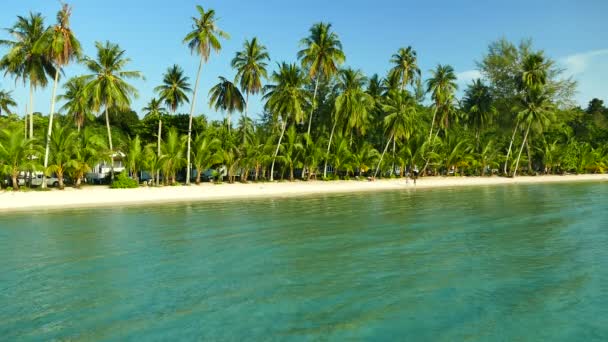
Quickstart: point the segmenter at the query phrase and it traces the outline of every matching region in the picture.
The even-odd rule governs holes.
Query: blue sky
[[[608,101],[608,27],[605,23],[608,0],[518,0],[504,1],[452,0],[418,1],[390,0],[365,1],[361,0],[339,1],[315,0],[299,1],[277,0],[255,1],[216,0],[212,1],[167,0],[106,0],[102,1],[72,0],[73,9],[72,26],[88,55],[95,55],[94,42],[108,40],[120,44],[132,61],[129,69],[142,71],[147,79],[133,82],[140,92],[140,97],[133,102],[133,108],[138,111],[154,96],[153,88],[160,83],[162,73],[173,63],[181,65],[194,81],[198,60],[181,41],[191,27],[191,16],[196,15],[195,4],[215,9],[220,19],[218,25],[232,36],[225,42],[219,55],[213,55],[203,69],[196,113],[203,113],[215,120],[222,116],[209,109],[207,93],[220,75],[232,78],[235,74],[228,64],[246,38],[257,36],[268,48],[272,59],[271,68],[279,61],[295,61],[299,40],[307,35],[311,24],[320,21],[331,22],[342,41],[347,58],[346,65],[361,69],[368,74],[377,73],[384,74],[389,67],[390,56],[400,47],[411,45],[417,52],[424,78],[437,63],[451,64],[459,74],[461,88],[476,75],[475,61],[480,59],[490,42],[503,36],[515,42],[523,38],[532,38],[536,47],[544,49],[548,55],[559,62],[580,83],[576,101],[584,106],[593,96]],[[4,3],[0,12],[0,27],[9,27],[15,22],[16,14],[25,15],[30,11],[41,12],[51,24],[60,5],[58,1],[38,0],[20,0]],[[0,89],[14,90],[14,96],[20,104],[19,112],[23,112],[28,93],[21,84],[0,76]],[[51,87],[37,92],[35,110],[49,112]],[[251,99],[250,114],[256,116],[262,112],[261,100],[256,97]],[[65,71],[67,77],[83,73],[80,66],[69,66]],[[184,106],[179,112],[188,112],[190,107]],[[0,37],[9,38],[3,31]]]

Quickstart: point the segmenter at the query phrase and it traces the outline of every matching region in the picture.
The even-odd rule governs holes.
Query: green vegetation
[[[132,64],[125,50],[112,42],[97,42],[94,57],[87,58],[69,24],[71,8],[64,4],[57,15],[57,23],[47,28],[40,13],[17,17],[16,23],[6,30],[11,37],[1,42],[0,70],[30,88],[29,105],[24,119],[14,113],[19,104],[10,91],[0,90],[0,170],[4,186],[18,190],[21,175],[36,171],[57,177],[61,189],[66,179],[78,188],[86,175],[101,162],[111,164],[119,156],[124,170],[114,183],[114,188],[137,185],[145,173],[156,186],[211,180],[248,181],[283,179],[348,179],[364,177],[405,177],[412,168],[419,168],[421,175],[516,176],[522,174],[601,173],[608,169],[608,109],[600,99],[592,99],[584,110],[571,101],[577,86],[550,57],[526,40],[517,45],[503,39],[492,42],[477,64],[481,77],[459,90],[456,73],[450,65],[440,64],[427,72],[419,69],[419,58],[413,46],[399,48],[388,58],[387,75],[369,75],[348,66],[340,38],[329,23],[312,24],[309,36],[302,39],[297,63],[281,61],[270,71],[271,51],[256,37],[244,41],[242,49],[229,61],[235,75],[220,75],[208,95],[208,106],[227,115],[222,121],[210,121],[203,115],[195,115],[201,68],[213,52],[221,52],[221,40],[230,36],[219,28],[215,11],[197,6],[191,29],[182,40],[200,60],[193,87],[187,74],[179,65],[168,66],[161,83],[140,113],[130,105],[139,92],[128,81],[144,76],[128,67]],[[48,86],[52,77],[53,85],[50,115],[35,112],[32,105],[35,92]],[[81,63],[87,71],[87,75],[70,75],[57,96],[58,77],[69,62]],[[250,95],[262,94],[264,113],[259,119],[252,118],[249,112]],[[183,104],[190,104],[189,114],[176,112]],[[232,115],[241,114],[233,128]]]

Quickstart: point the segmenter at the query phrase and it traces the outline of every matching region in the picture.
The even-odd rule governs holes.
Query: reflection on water
[[[588,184],[485,187],[467,189],[410,191],[210,203],[55,212],[0,216],[0,334],[3,340],[194,340],[301,340],[320,339],[343,340],[521,340],[608,340],[608,183]]]

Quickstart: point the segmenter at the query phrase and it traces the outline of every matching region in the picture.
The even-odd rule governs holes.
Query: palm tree
[[[49,116],[49,125],[46,140],[46,144],[44,162],[44,168],[47,169],[49,154],[49,147],[53,126],[53,121],[55,109],[57,83],[58,85],[59,74],[66,65],[75,58],[79,58],[81,54],[81,49],[80,44],[71,30],[69,21],[71,13],[71,7],[67,4],[63,4],[61,9],[57,14],[57,24],[47,29],[41,38],[34,46],[34,50],[46,55],[54,63],[55,71],[53,87],[51,99],[51,106]],[[42,188],[46,188],[46,180],[43,176]],[[62,179],[60,179],[60,186],[62,187]]]
[[[96,134],[92,128],[85,127],[81,133],[77,135],[76,142],[72,153],[72,157],[68,164],[68,169],[76,182],[75,187],[80,188],[82,179],[85,177],[86,173],[91,171],[93,166],[100,161],[108,159],[106,156],[107,147],[102,137]]]
[[[90,113],[91,104],[90,99],[85,93],[86,82],[84,78],[80,77],[72,77],[63,86],[65,91],[64,94],[58,96],[57,99],[65,102],[60,110],[72,114],[73,119],[76,124],[79,133],[86,118]]]
[[[221,163],[223,159],[223,154],[220,148],[221,143],[219,139],[211,137],[207,134],[199,133],[195,138],[193,142],[193,163],[197,172],[195,184],[199,185],[201,181],[201,176],[203,172],[215,164]]]
[[[38,51],[34,46],[38,42],[45,32],[44,19],[40,13],[30,13],[29,17],[17,16],[17,22],[10,28],[6,29],[10,35],[14,37],[14,41],[4,40],[0,40],[0,45],[4,45],[8,47],[9,51],[0,61],[0,70],[5,70],[5,75],[9,74],[13,75],[16,79],[22,79],[24,83],[29,81],[29,109],[30,115],[29,138],[33,140],[33,135],[34,91],[39,87],[46,87],[48,82],[47,76],[56,74],[56,70],[49,56]]]
[[[165,113],[165,109],[162,105],[162,101],[156,98],[152,98],[148,104],[142,109],[145,113],[145,117],[158,118],[158,122],[159,122],[158,126],[157,141],[157,154],[160,158],[161,150],[162,123],[162,117]]]
[[[513,174],[516,178],[519,163],[522,151],[527,142],[528,136],[533,123],[541,132],[543,127],[545,127],[551,122],[553,115],[549,96],[543,88],[535,87],[528,90],[522,100],[523,110],[518,115],[518,122],[527,123],[527,126],[520,150],[518,156]]]
[[[285,139],[280,149],[282,154],[278,157],[281,163],[289,168],[289,177],[290,181],[294,181],[294,168],[298,166],[300,162],[301,155],[304,148],[300,141],[299,137],[297,133],[294,124],[285,132]]]
[[[404,91],[407,84],[415,85],[416,79],[421,77],[421,72],[417,64],[417,54],[415,50],[414,51],[410,45],[406,48],[400,48],[397,53],[392,55],[391,62],[394,65],[390,72],[398,75],[398,78],[401,79],[401,90]]]
[[[303,134],[303,140],[305,141],[303,153],[303,162],[304,170],[308,170],[308,174],[307,179],[316,178],[316,171],[319,167],[319,163],[324,159],[324,155],[320,140],[313,141],[309,134]],[[302,176],[304,179],[305,174],[303,171]]]
[[[164,174],[168,177],[171,184],[175,184],[176,180],[176,174],[177,170],[184,166],[186,162],[186,158],[184,158],[185,136],[180,136],[176,128],[172,127],[167,133],[166,140],[164,141],[163,148],[162,157],[164,168]]]
[[[17,104],[12,97],[12,92],[8,91],[0,90],[0,116],[2,115],[2,111],[6,111],[7,115],[11,113],[10,108],[11,107],[15,107]]]
[[[480,79],[476,79],[466,88],[463,100],[463,109],[468,113],[467,122],[475,131],[476,146],[479,146],[480,136],[482,130],[493,122],[493,118],[497,111],[493,104],[493,100],[490,88],[483,83]]]
[[[64,189],[64,176],[70,167],[73,156],[74,146],[77,142],[77,133],[73,131],[68,127],[55,124],[53,127],[53,134],[49,136],[50,164],[44,168],[46,174],[55,173],[58,180],[59,189]],[[46,187],[46,179],[43,178],[42,188]]]
[[[159,93],[159,97],[171,110],[174,114],[179,106],[185,103],[189,103],[187,93],[191,92],[190,83],[188,82],[189,78],[185,76],[182,68],[177,65],[168,68],[166,72],[163,76],[163,84],[155,88],[154,90]]]
[[[406,92],[391,92],[385,103],[381,106],[386,115],[384,119],[384,125],[389,138],[388,137],[387,143],[378,163],[374,176],[376,176],[389,145],[392,141],[403,140],[408,141],[414,132],[417,113],[417,105],[415,99]]]
[[[139,184],[139,173],[142,169],[145,162],[145,156],[144,152],[139,135],[137,135],[133,138],[129,137],[125,143],[126,156],[125,161],[125,165],[128,171],[131,175],[134,180]]]
[[[336,86],[336,92],[340,92],[340,95],[336,98],[334,106],[333,124],[327,149],[327,155],[329,156],[331,146],[336,126],[340,123],[345,123],[347,127],[351,130],[351,144],[352,142],[352,129],[358,129],[361,134],[365,133],[366,128],[369,124],[370,116],[370,111],[373,109],[374,103],[373,97],[364,91],[363,88],[367,80],[361,71],[349,68],[340,70],[338,76],[338,83]],[[327,157],[324,168],[324,177],[327,177]]]
[[[265,46],[259,43],[255,36],[251,41],[246,40],[243,45],[243,50],[237,52],[230,65],[237,70],[234,82],[239,84],[240,88],[245,94],[245,116],[248,117],[248,108],[249,96],[260,93],[262,89],[262,79],[267,79],[267,63],[270,59],[269,55]]]
[[[103,107],[105,114],[106,124],[110,153],[112,158],[111,162],[112,168],[111,175],[112,181],[114,176],[113,167],[113,157],[114,153],[109,118],[109,109],[115,108],[122,109],[126,109],[130,107],[132,97],[137,97],[138,93],[136,88],[126,82],[126,79],[131,79],[144,78],[139,71],[125,71],[124,69],[131,59],[125,57],[125,51],[120,48],[118,44],[111,43],[107,41],[104,43],[96,42],[97,54],[97,59],[86,58],[84,62],[86,67],[92,74],[84,76],[87,83],[85,88],[85,92],[91,99],[93,107],[97,110]]]
[[[456,83],[457,78],[453,68],[449,65],[444,65],[438,64],[435,70],[431,70],[431,78],[427,80],[427,90],[432,93],[433,107],[433,118],[431,122],[431,126],[429,136],[429,140],[432,138],[433,128],[438,112],[442,117],[443,121],[447,124],[448,116],[450,112],[454,97],[454,94],[458,87]]]
[[[368,142],[364,141],[357,145],[356,149],[352,154],[352,165],[356,168],[358,172],[358,176],[368,171],[372,167],[375,162],[380,156],[379,152]]]
[[[302,66],[308,70],[309,78],[315,82],[315,86],[309,120],[307,133],[310,134],[313,114],[316,106],[315,104],[320,78],[330,79],[332,75],[336,74],[340,65],[345,62],[345,56],[342,50],[342,45],[337,34],[331,31],[331,24],[321,22],[313,25],[310,29],[310,35],[301,40],[300,44],[304,48],[298,52],[298,57],[301,61]]]
[[[537,92],[546,85],[548,69],[548,65],[544,60],[542,53],[533,53],[526,56],[522,62],[521,71],[517,81],[517,86],[521,96],[523,96],[525,102],[526,92]],[[508,161],[512,148],[516,133],[520,126],[519,115],[518,115],[511,140],[509,146],[505,162],[504,173],[508,175],[508,168],[507,170]]]
[[[187,144],[187,169],[186,184],[190,184],[190,158],[192,127],[192,118],[194,113],[197,93],[202,64],[208,60],[211,50],[218,52],[221,50],[220,38],[229,38],[228,34],[217,27],[215,11],[211,9],[206,12],[202,6],[198,5],[196,7],[200,17],[192,17],[193,23],[193,28],[182,41],[188,45],[192,53],[200,54],[200,60],[192,98],[189,122]]]
[[[21,130],[13,130],[5,129],[0,132],[0,169],[1,173],[8,174],[11,178],[13,188],[15,191],[19,189],[18,178],[20,172],[25,171],[32,171],[36,165],[34,158],[31,158],[37,151],[34,145],[34,140],[26,138],[24,134]]]
[[[239,89],[234,84],[224,77],[219,76],[219,82],[209,90],[209,95],[210,99],[209,103],[210,107],[213,107],[216,111],[219,110],[227,113],[227,124],[228,130],[230,133],[231,121],[231,114],[235,111],[242,112],[245,106],[245,101]]]
[[[274,166],[289,119],[297,122],[301,121],[303,117],[303,109],[306,104],[306,97],[303,88],[304,80],[304,76],[300,68],[293,64],[288,64],[284,62],[279,65],[279,70],[272,73],[271,81],[275,83],[265,86],[265,93],[264,97],[267,101],[265,105],[266,109],[273,115],[273,119],[277,124],[280,120],[281,131],[275,152],[273,156],[270,177],[271,182],[274,178]]]

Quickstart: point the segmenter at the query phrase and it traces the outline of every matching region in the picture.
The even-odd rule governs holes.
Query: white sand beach
[[[137,205],[152,203],[170,203],[190,201],[205,201],[227,199],[241,199],[267,197],[296,196],[302,195],[393,190],[410,190],[419,189],[511,184],[593,181],[608,181],[608,174],[590,174],[588,175],[541,176],[530,177],[526,176],[514,178],[492,177],[428,177],[420,178],[415,186],[412,180],[396,179],[369,181],[311,181],[235,184],[215,184],[207,183],[189,186],[143,187],[136,189],[112,189],[102,186],[86,186],[81,189],[67,188],[63,190],[16,192],[0,191],[0,212],[7,212],[40,209],[57,209],[87,207]]]

